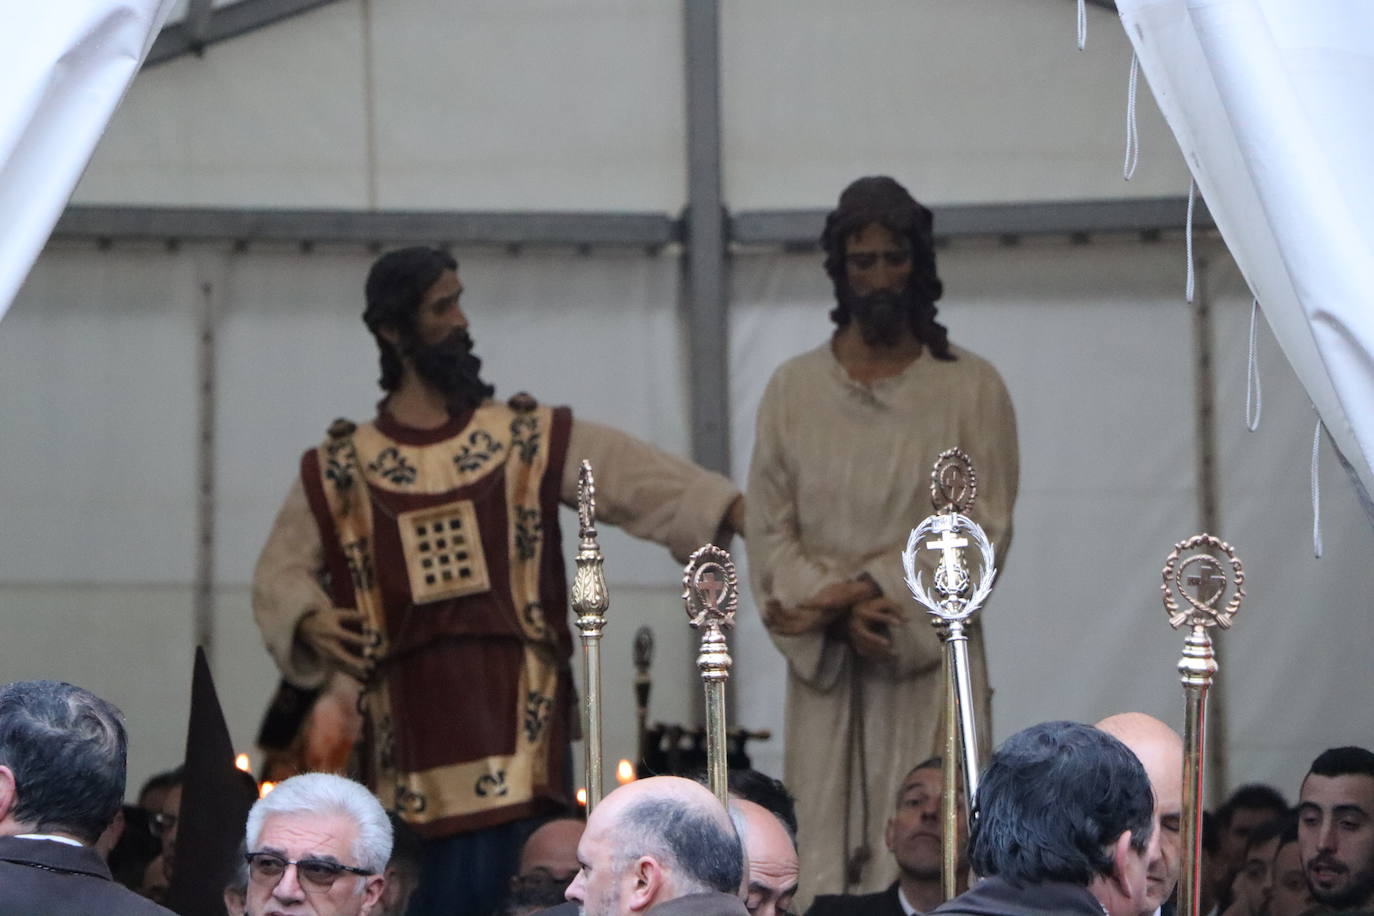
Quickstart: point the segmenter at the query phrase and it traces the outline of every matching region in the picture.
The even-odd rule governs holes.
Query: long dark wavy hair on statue
[[[834,286],[837,305],[829,314],[838,327],[844,327],[853,319],[845,302],[849,296],[845,260],[845,245],[850,237],[872,223],[879,224],[911,244],[912,268],[908,291],[912,306],[908,316],[914,336],[939,360],[956,360],[956,356],[950,352],[947,329],[936,320],[936,301],[942,296],[943,287],[936,271],[933,231],[933,213],[918,203],[900,183],[888,176],[870,176],[855,180],[841,193],[837,206],[827,217],[820,243],[825,255],[824,267]]]
[[[402,362],[395,346],[384,338],[379,331],[388,326],[406,336],[412,332],[418,308],[425,294],[439,279],[445,270],[457,270],[457,261],[446,252],[423,246],[392,251],[379,258],[370,269],[365,286],[366,306],[362,318],[379,346],[381,375],[378,384],[387,392],[395,391],[402,376]]]

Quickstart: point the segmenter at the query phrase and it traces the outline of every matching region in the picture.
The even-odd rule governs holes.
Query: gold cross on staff
[[[707,568],[697,578],[698,587],[705,597],[705,602],[708,609],[716,612],[719,608],[719,601],[726,588],[725,583],[717,571],[713,569]]]
[[[1201,571],[1197,574],[1186,577],[1186,583],[1197,588],[1197,598],[1203,605],[1211,605],[1219,594],[1224,590],[1227,580],[1225,576],[1220,574],[1215,566],[1205,562],[1200,564]]]

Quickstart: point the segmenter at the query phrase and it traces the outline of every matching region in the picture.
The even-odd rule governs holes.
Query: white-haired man
[[[245,844],[248,869],[247,916],[367,916],[379,902],[385,883],[384,872],[391,854],[392,830],[388,817],[374,796],[361,784],[333,774],[308,773],[285,780],[252,807],[247,820]]]

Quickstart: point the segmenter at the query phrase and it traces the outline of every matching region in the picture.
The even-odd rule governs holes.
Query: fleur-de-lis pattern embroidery
[[[536,638],[545,638],[548,634],[547,625],[542,606],[539,602],[529,602],[522,608],[522,616],[532,635]]]
[[[475,794],[481,797],[504,796],[508,794],[509,788],[506,779],[506,774],[504,770],[500,770],[493,773],[484,774],[477,779],[474,788]]]
[[[388,447],[379,452],[377,456],[367,467],[369,471],[396,485],[406,485],[414,482],[418,473],[416,467],[408,462],[396,447]]]
[[[351,440],[347,438],[333,438],[326,446],[327,457],[325,471],[325,477],[332,482],[339,493],[346,495],[352,488],[354,481],[354,466],[351,453]]]
[[[521,507],[516,509],[516,529],[515,542],[517,557],[522,561],[528,561],[535,558],[542,535],[540,529],[540,511],[535,508]]]
[[[512,446],[515,452],[523,462],[527,464],[531,463],[538,454],[542,435],[539,430],[538,421],[532,415],[519,415],[511,422]]]
[[[469,435],[467,442],[453,459],[460,472],[466,473],[477,470],[502,452],[503,446],[484,430],[477,430]]]
[[[536,742],[550,718],[553,704],[552,698],[531,690],[527,695],[524,722],[524,727],[527,740],[532,743]]]
[[[402,785],[397,785],[395,791],[395,807],[397,811],[410,814],[418,814],[423,812],[427,806],[427,799],[423,794],[415,792]]]

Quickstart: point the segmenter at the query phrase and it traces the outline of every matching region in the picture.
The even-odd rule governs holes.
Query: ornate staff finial
[[[958,447],[941,452],[931,471],[931,495],[936,514],[927,517],[911,533],[902,556],[906,585],[915,599],[927,609],[945,644],[945,777],[942,795],[942,887],[947,899],[955,895],[957,882],[958,786],[962,774],[966,807],[972,802],[978,786],[978,750],[973,705],[966,624],[985,601],[996,577],[995,553],[982,528],[964,514],[971,508],[977,493],[976,475],[970,457]],[[931,579],[934,591],[924,585],[917,557],[922,548],[940,554]],[[963,551],[971,542],[979,548],[982,563],[976,581],[964,560]]]
[[[708,773],[711,788],[723,805],[728,805],[727,770],[727,738],[725,716],[725,686],[732,664],[724,629],[732,627],[738,602],[738,582],[735,567],[728,552],[709,543],[693,553],[684,571],[682,596],[691,625],[703,631],[697,663],[703,682],[706,700]]]
[[[931,480],[931,493],[932,505],[937,513],[968,514],[977,496],[977,480],[972,460],[962,449],[954,447],[940,453],[932,469]]]
[[[1218,668],[1209,628],[1217,626],[1228,630],[1244,599],[1244,568],[1231,545],[1205,532],[1175,544],[1162,570],[1162,602],[1172,628],[1188,630],[1177,668],[1185,695],[1185,712],[1182,847],[1186,858],[1178,886],[1179,916],[1198,916],[1200,907],[1202,803],[1206,747],[1207,694]],[[1229,586],[1231,590],[1230,600],[1222,604]],[[1222,554],[1226,562],[1213,555]]]
[[[577,567],[570,594],[576,624],[580,631],[583,653],[585,761],[589,812],[602,798],[602,719],[600,641],[605,624],[605,614],[610,604],[605,581],[602,556],[597,539],[595,525],[595,486],[590,462],[583,460],[579,467],[578,504],[580,540],[575,562]]]

